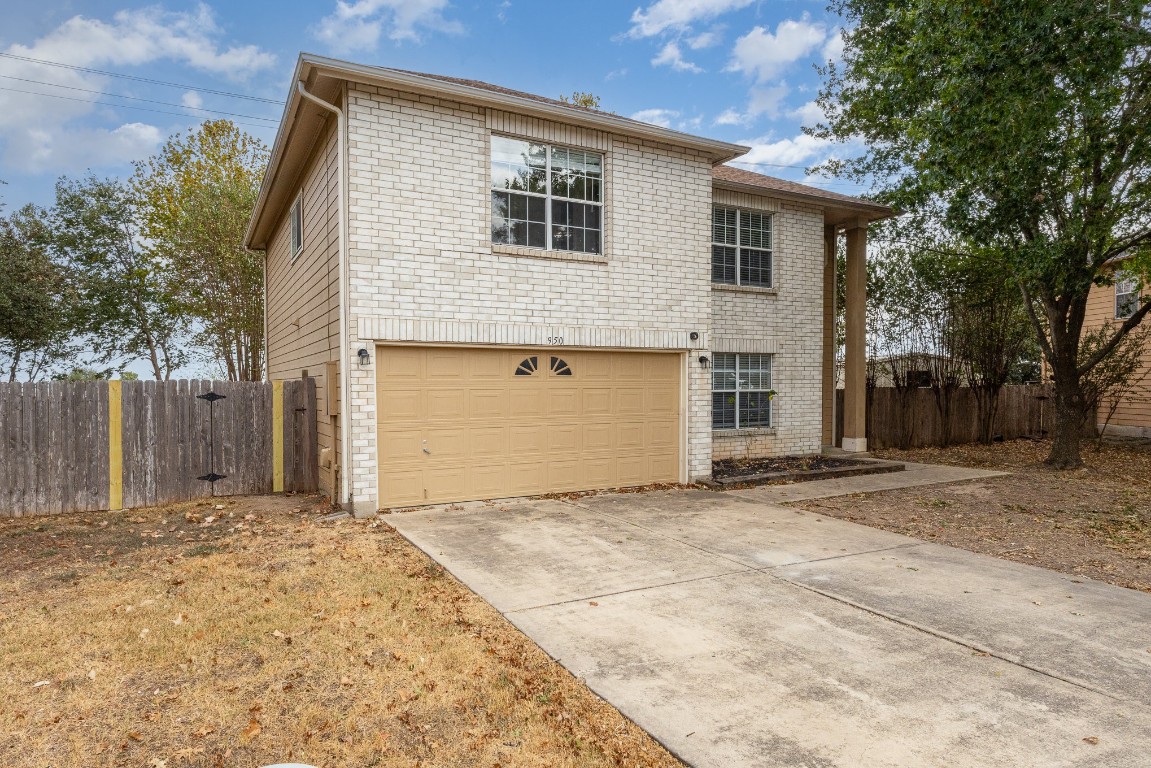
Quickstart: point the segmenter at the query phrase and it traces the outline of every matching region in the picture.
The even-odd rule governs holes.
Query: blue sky
[[[275,2],[135,3],[130,0],[38,0],[9,7],[0,36],[0,138],[0,197],[10,209],[29,201],[50,205],[57,176],[85,174],[128,176],[132,161],[148,157],[173,133],[191,128],[214,110],[231,114],[247,130],[271,144],[298,52],[307,51],[365,63],[472,78],[553,97],[579,90],[600,95],[603,109],[693,133],[753,145],[749,168],[851,194],[859,189],[843,181],[807,178],[801,168],[856,149],[829,146],[803,135],[800,127],[820,119],[814,101],[820,81],[812,66],[840,56],[839,19],[828,13],[823,0],[646,0],[642,2],[507,0],[286,0]],[[161,86],[143,79],[170,82],[182,87]]]

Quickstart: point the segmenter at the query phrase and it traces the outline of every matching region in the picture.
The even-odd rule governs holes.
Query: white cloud
[[[463,33],[465,27],[458,21],[446,19],[443,14],[449,6],[449,0],[355,0],[351,2],[337,0],[336,9],[321,21],[315,31],[315,36],[338,52],[375,49],[385,31],[388,38],[395,41],[419,40],[421,29],[453,34]]]
[[[793,138],[788,138],[772,141],[772,137],[768,136],[737,142],[752,147],[751,151],[737,160],[737,164],[759,164],[793,166],[812,164],[812,161],[823,158],[832,145],[829,140],[814,138],[803,133]]]
[[[631,17],[632,26],[628,33],[633,38],[653,37],[669,30],[683,30],[695,22],[712,18],[731,11],[740,9],[751,4],[754,0],[658,0],[645,8],[636,10]]]
[[[104,76],[3,57],[0,61],[0,74],[96,91],[90,94],[38,85],[27,89],[69,96],[63,99],[0,90],[0,141],[5,166],[28,172],[61,171],[74,172],[76,168],[109,166],[144,157],[158,146],[162,132],[157,127],[133,121],[109,128],[78,127],[76,121],[95,114],[105,121],[116,119],[116,109],[94,104],[111,81]],[[209,7],[200,4],[193,12],[170,12],[154,7],[116,12],[110,21],[74,16],[31,44],[13,44],[4,51],[19,56],[92,68],[135,67],[166,60],[240,81],[274,64],[275,56],[253,45],[234,46],[220,45],[221,32]],[[183,94],[186,107],[196,94]]]
[[[772,119],[779,118],[781,111],[782,103],[790,91],[786,84],[781,83],[771,87],[753,87],[750,91],[747,111],[748,117],[757,117],[765,114]]]
[[[822,57],[825,62],[841,62],[844,49],[843,30],[836,28],[828,38],[822,49]]]
[[[813,126],[824,121],[826,118],[824,111],[815,101],[809,101],[801,106],[788,112],[789,116],[799,120],[805,126]]]
[[[664,128],[671,128],[673,121],[680,116],[680,112],[666,109],[653,108],[639,111],[631,115],[631,119],[636,120],[658,126]]]
[[[717,125],[743,125],[746,121],[746,116],[733,108],[729,108],[716,117],[712,124]]]
[[[806,17],[799,20],[783,20],[777,27],[775,33],[758,26],[737,40],[727,70],[740,72],[754,77],[761,82],[776,76],[788,65],[808,55],[819,47],[826,40],[826,31],[822,24],[810,22]]]
[[[682,58],[682,53],[677,42],[671,40],[663,48],[657,56],[653,58],[651,62],[653,66],[668,66],[677,71],[685,71],[695,73],[699,73],[703,71],[700,67],[691,62],[687,61]]]
[[[181,98],[181,104],[190,109],[198,109],[202,108],[204,102],[200,94],[194,91],[186,91]]]
[[[688,39],[688,44],[691,49],[696,50],[712,47],[721,41],[721,33],[717,30],[711,30],[694,36]]]

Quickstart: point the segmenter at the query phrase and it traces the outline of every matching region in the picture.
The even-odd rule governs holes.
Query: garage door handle
[[[427,447],[423,447],[422,450],[425,454],[429,454],[429,456],[431,452],[430,451]]]

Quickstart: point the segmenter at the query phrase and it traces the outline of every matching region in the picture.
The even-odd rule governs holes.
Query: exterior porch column
[[[851,452],[863,452],[867,450],[866,427],[866,268],[866,248],[867,222],[861,219],[854,226],[848,225],[846,237],[845,367],[844,420],[842,449]]]
[[[822,433],[821,442],[823,446],[832,447],[835,443],[836,358],[836,293],[838,230],[837,226],[825,226],[825,255],[823,277],[822,376]]]

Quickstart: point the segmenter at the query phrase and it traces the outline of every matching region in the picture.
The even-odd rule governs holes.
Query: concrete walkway
[[[492,604],[588,685],[693,766],[1146,766],[1151,745],[1151,596],[975,554],[723,492],[677,491],[593,496],[570,502],[543,500],[393,514],[384,519]]]

